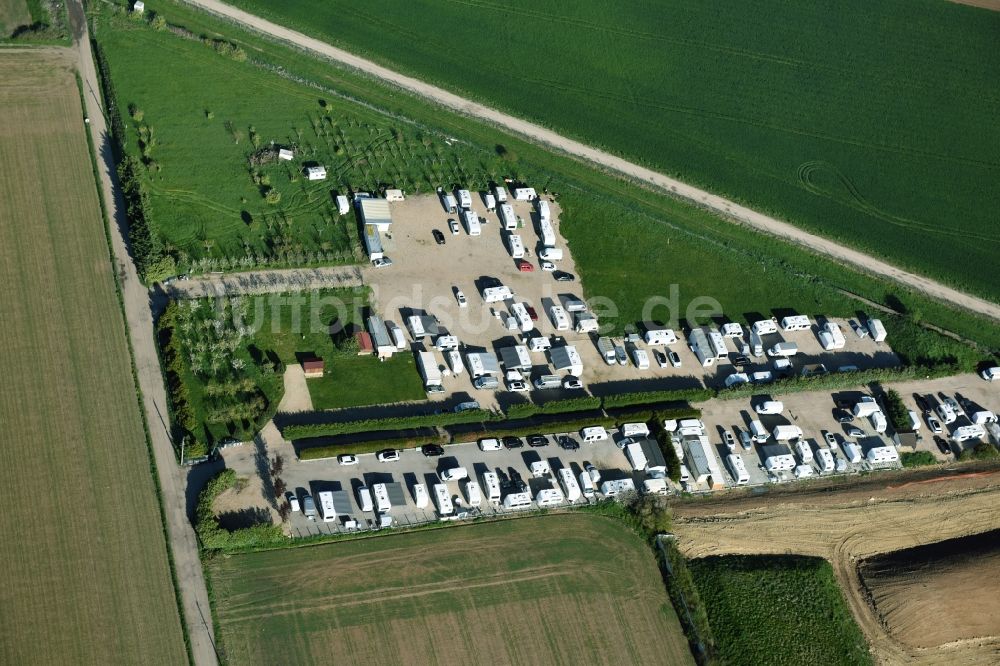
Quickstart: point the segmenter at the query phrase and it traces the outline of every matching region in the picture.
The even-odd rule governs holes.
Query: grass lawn
[[[31,22],[31,15],[28,9],[26,0],[0,0],[0,38],[5,38],[10,37],[14,30],[20,26],[29,25]]]
[[[847,607],[829,563],[818,557],[770,556],[728,556],[690,560],[688,564],[708,614],[721,664],[788,664],[863,665],[872,663],[864,637]]]
[[[85,134],[80,94],[68,56],[49,51],[0,51],[0,107],[5,115],[0,134],[0,298],[4,329],[0,358],[6,378],[0,387],[0,463],[11,480],[1,488],[0,558],[4,568],[0,605],[0,664],[185,664],[187,657],[147,443],[131,368],[123,316],[115,288],[106,233]]]
[[[232,4],[587,141],[781,216],[801,226],[992,298],[1000,292],[1000,275],[984,270],[1000,248],[994,213],[1000,192],[1000,124],[994,122],[997,105],[995,73],[1000,66],[1000,52],[995,48],[1000,14],[938,0],[847,0],[836,3],[803,3],[795,0],[725,1],[720,3],[660,2],[609,3],[518,0],[504,3],[415,0],[401,13],[392,0],[373,0],[362,5],[346,0],[232,0]]]
[[[471,662],[561,664],[594,663],[694,663],[649,547],[619,522],[595,515],[572,514],[454,527],[294,549],[286,549],[213,559],[207,566],[214,593],[217,634],[228,663],[413,663],[466,664]]]
[[[372,356],[359,357],[343,354],[336,356],[326,368],[326,375],[321,379],[311,379],[307,381],[314,409],[319,410],[387,403],[420,400],[427,398],[413,355],[406,353],[394,355],[391,359],[381,363]]]
[[[168,253],[178,261],[180,269],[247,268],[259,265],[306,265],[353,262],[362,259],[354,213],[340,217],[332,195],[395,185],[409,192],[433,191],[432,185],[454,182],[484,185],[499,159],[494,151],[458,144],[449,147],[440,136],[430,136],[406,120],[385,115],[329,91],[319,90],[268,68],[255,65],[244,50],[213,34],[202,40],[192,32],[156,30],[143,20],[118,14],[102,6],[96,34],[114,81],[115,94],[127,134],[127,150],[146,164],[144,178],[150,195],[149,216]],[[310,182],[302,172],[309,165],[326,166],[328,179]],[[295,157],[290,162],[277,159],[278,147],[293,149]]]

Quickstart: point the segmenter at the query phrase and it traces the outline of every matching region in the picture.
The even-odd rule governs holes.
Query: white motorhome
[[[756,413],[764,415],[773,415],[782,413],[784,408],[783,403],[779,401],[769,400],[757,404],[753,407]]]
[[[389,511],[392,507],[388,492],[387,484],[383,483],[377,483],[372,486],[372,492],[375,502],[376,509],[382,513]]]
[[[852,412],[855,417],[862,418],[866,417],[875,412],[880,410],[879,405],[873,396],[862,396],[852,409]]]
[[[882,322],[878,319],[869,319],[867,322],[867,326],[872,338],[877,343],[885,342],[887,335],[886,330]]]
[[[798,352],[798,346],[796,343],[788,342],[781,342],[776,344],[767,351],[767,354],[772,357],[788,357],[796,355]]]
[[[461,189],[457,191],[458,197],[458,202],[461,208],[467,210],[471,209],[472,203],[472,199],[470,191],[465,189]]]
[[[501,501],[501,490],[499,482],[499,478],[496,473],[487,471],[482,473],[482,488],[487,500],[494,505],[499,505]]]
[[[508,237],[508,247],[512,258],[519,259],[523,258],[525,254],[524,247],[521,236],[517,234],[510,234]]]
[[[752,440],[757,443],[763,443],[767,441],[769,434],[760,422],[755,420],[750,423],[750,431]]]
[[[892,446],[883,446],[881,447],[874,447],[869,450],[866,455],[866,460],[871,464],[888,464],[898,462],[900,458],[897,450]]]
[[[862,458],[860,446],[852,442],[846,442],[842,445],[842,449],[849,462],[856,464],[860,462]]]
[[[600,488],[602,493],[607,497],[614,497],[624,493],[635,491],[635,486],[632,478],[623,478],[625,479],[610,480],[602,482]]]
[[[549,247],[553,247],[556,241],[553,227],[550,221],[543,218],[539,225],[540,237],[544,246]]]
[[[517,229],[517,219],[513,207],[508,204],[502,204],[499,208],[499,214],[504,230],[511,231]]]
[[[742,326],[738,323],[732,322],[722,324],[721,332],[724,337],[733,338],[742,338],[744,334]]]
[[[479,484],[475,481],[471,480],[467,480],[464,485],[465,496],[469,506],[478,507],[482,504],[482,493]]]
[[[536,205],[539,215],[540,221],[551,221],[549,201],[541,199],[537,199]]]
[[[469,209],[462,212],[462,218],[466,228],[468,235],[473,237],[481,235],[481,228],[480,221],[477,214]]]
[[[323,491],[318,493],[319,507],[320,515],[324,522],[332,522],[336,520],[337,514],[334,504],[333,497],[333,493],[329,491]]]
[[[556,330],[561,331],[570,330],[570,322],[569,315],[563,307],[558,305],[552,305],[549,310],[552,323]]]
[[[733,453],[728,455],[726,458],[727,463],[733,478],[737,485],[745,485],[749,483],[750,479],[748,471],[742,458],[737,454]]]
[[[506,188],[503,184],[495,184],[493,187],[493,191],[496,197],[496,200],[500,203],[506,203],[508,199],[508,194]]]
[[[369,512],[373,511],[373,502],[370,490],[365,486],[360,486],[357,490],[357,497],[359,509],[363,512]]]
[[[565,497],[568,502],[572,503],[581,498],[582,494],[581,489],[571,470],[567,468],[561,468],[558,473],[559,482]]]
[[[454,508],[450,493],[446,485],[442,484],[435,484],[433,488],[435,506],[440,517],[445,518],[454,515]]]
[[[609,436],[607,430],[601,426],[592,426],[581,429],[580,434],[582,441],[587,443],[607,440]]]
[[[420,509],[426,508],[429,504],[429,497],[426,486],[423,484],[418,483],[413,486],[413,497],[415,506]]]
[[[777,441],[788,441],[802,438],[803,432],[800,427],[792,425],[777,425],[772,432],[773,438]]]
[[[809,330],[811,327],[811,323],[808,316],[803,315],[785,316],[781,321],[782,329],[787,332]]]
[[[708,339],[717,359],[723,359],[728,357],[728,350],[725,344],[724,338],[720,332],[716,330],[711,330],[708,334]]]
[[[585,471],[580,473],[579,478],[579,483],[583,496],[589,499],[590,498],[594,497],[596,490],[596,486],[588,473]]]
[[[511,314],[515,317],[519,329],[523,332],[531,331],[534,327],[526,306],[524,303],[515,303],[510,306]]]

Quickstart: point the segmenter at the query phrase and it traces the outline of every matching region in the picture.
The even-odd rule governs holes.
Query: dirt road
[[[853,613],[869,641],[877,661],[884,664],[996,663],[1000,636],[953,641],[927,648],[906,645],[890,634],[870,604],[869,597],[859,577],[857,565],[865,557],[927,543],[983,532],[1000,527],[1000,514],[995,508],[1000,498],[1000,473],[961,476],[934,483],[914,483],[819,493],[808,493],[746,498],[729,502],[685,503],[675,506],[675,530],[681,550],[688,557],[728,554],[792,553],[823,557],[831,562]],[[947,624],[946,616],[935,621]]]
[[[608,153],[568,138],[548,129],[466,99],[440,88],[383,67],[371,61],[215,0],[184,0],[189,3],[273,37],[356,69],[459,112],[488,121],[502,128],[555,148],[572,156],[599,165],[710,209],[726,218],[803,246],[813,251],[853,265],[864,272],[886,277],[939,300],[1000,320],[1000,305],[959,291],[928,278],[909,272],[827,239],[814,235],[796,227]]]
[[[109,215],[113,254],[118,265],[127,324],[145,415],[149,428],[172,556],[183,609],[183,617],[190,639],[194,663],[200,666],[219,663],[215,651],[210,608],[196,538],[187,514],[185,472],[177,464],[167,428],[166,395],[155,346],[149,292],[139,279],[127,250],[123,234],[126,225],[103,108],[100,102],[99,85],[81,0],[71,0],[68,5],[75,46],[76,64],[81,78],[90,131],[97,156],[101,191]]]

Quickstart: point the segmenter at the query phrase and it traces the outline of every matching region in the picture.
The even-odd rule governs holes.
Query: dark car
[[[852,422],[854,420],[854,416],[849,412],[842,410],[841,409],[836,416],[838,423],[844,424]]]
[[[446,242],[444,234],[439,230],[435,229],[431,232],[435,241],[439,245],[444,245]]]
[[[433,457],[440,456],[444,454],[444,449],[442,446],[435,444],[426,444],[421,447],[421,451],[423,455],[429,457]]]
[[[921,412],[926,412],[931,408],[926,398],[918,393],[914,393],[913,396],[915,402],[918,408]]]
[[[562,436],[558,438],[558,443],[560,447],[566,450],[578,450],[580,446],[579,442],[575,439],[569,436]]]
[[[741,355],[736,355],[732,361],[734,366],[740,367],[747,366],[751,363],[749,359],[745,356]]]
[[[507,436],[502,438],[502,442],[505,448],[510,449],[522,448],[524,446],[524,442],[518,437],[511,436]]]
[[[952,453],[951,449],[947,441],[941,437],[935,435],[934,441],[937,446],[939,450],[942,454],[948,454]]]
[[[572,282],[576,279],[573,274],[563,271],[554,271],[552,274],[555,280],[559,282]]]
[[[547,446],[549,442],[548,438],[543,435],[539,434],[528,435],[527,439],[528,445],[535,448]]]
[[[525,304],[525,309],[528,314],[531,321],[536,322],[538,321],[538,317],[537,313],[533,307],[529,305]]]

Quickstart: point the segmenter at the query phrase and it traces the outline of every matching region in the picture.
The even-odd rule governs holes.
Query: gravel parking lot
[[[387,319],[403,327],[408,315],[427,314],[435,316],[444,330],[458,337],[465,350],[498,350],[524,342],[521,331],[509,332],[494,314],[508,311],[505,303],[485,304],[478,293],[485,280],[496,279],[513,290],[516,302],[523,302],[534,308],[537,318],[534,332],[551,338],[553,346],[567,344],[576,346],[584,367],[581,378],[595,395],[620,392],[724,385],[725,378],[738,371],[729,359],[720,360],[713,368],[701,368],[680,330],[675,331],[681,339],[669,348],[679,355],[682,367],[659,367],[650,347],[641,342],[633,346],[649,351],[650,368],[639,370],[633,363],[608,365],[597,350],[597,335],[555,330],[549,307],[563,303],[566,297],[583,298],[583,288],[579,281],[557,282],[550,273],[539,270],[537,255],[541,247],[534,202],[511,201],[523,225],[518,231],[535,271],[520,272],[507,247],[507,235],[497,214],[487,212],[481,196],[473,192],[473,211],[486,222],[479,237],[469,236],[459,216],[445,212],[437,195],[416,196],[391,205],[394,226],[383,244],[394,265],[384,269],[364,268],[364,280],[372,288],[375,308]],[[818,324],[809,331],[764,336],[765,349],[783,341],[796,342],[801,352],[792,359],[794,373],[806,365],[823,363],[831,370],[848,365],[861,368],[898,366],[899,360],[887,345],[856,337],[846,320],[837,320],[845,331],[846,347],[833,353],[823,351],[817,336]],[[466,368],[460,374],[444,377],[445,392],[429,398],[451,404],[474,399],[486,408],[501,406],[506,397],[500,392],[475,390]],[[556,264],[559,270],[577,274],[569,248],[559,232],[559,206],[550,200],[557,247],[564,250],[564,258]],[[531,379],[554,373],[547,352],[532,352]],[[742,371],[753,372],[772,369],[771,359],[749,357],[750,362]],[[414,351],[426,350],[433,340],[429,338],[413,343]],[[447,223],[451,217],[459,222],[459,232],[453,236]],[[732,357],[736,356],[738,340],[726,339]],[[469,305],[460,308],[455,290],[461,290]],[[563,397],[560,390],[546,390],[544,398]],[[445,244],[435,242],[433,231],[442,233]],[[631,354],[632,347],[617,339]],[[445,360],[437,353],[441,366]]]

